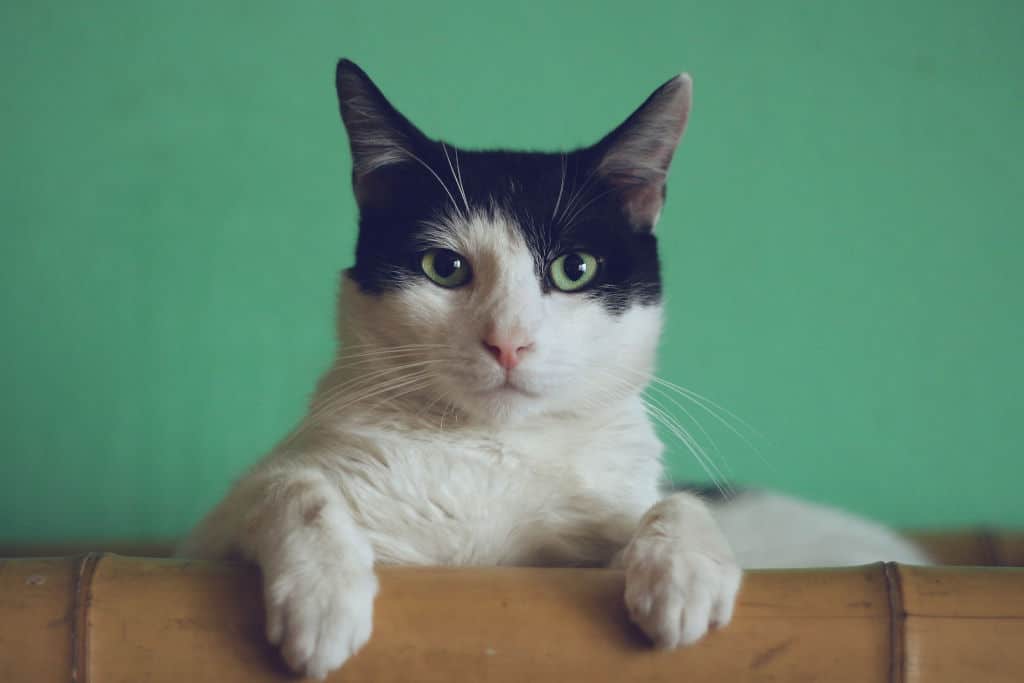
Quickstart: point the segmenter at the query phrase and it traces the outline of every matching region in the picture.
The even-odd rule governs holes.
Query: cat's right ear
[[[348,134],[353,164],[352,177],[356,199],[360,206],[372,204],[378,199],[383,200],[390,194],[386,170],[393,166],[402,164],[415,160],[416,150],[425,140],[423,134],[395,109],[363,70],[350,60],[341,58],[336,67],[336,86],[341,116]]]
[[[622,201],[624,210],[634,229],[640,232],[652,231],[660,215],[665,197],[665,188],[670,163],[687,123],[692,97],[692,82],[688,74],[680,74],[660,87],[622,124],[595,146],[601,155],[597,170],[616,191]]]

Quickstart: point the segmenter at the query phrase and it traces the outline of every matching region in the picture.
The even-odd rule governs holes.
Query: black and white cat
[[[337,90],[354,160],[353,183],[361,218],[355,265],[341,277],[337,357],[316,388],[307,416],[294,432],[243,478],[182,546],[181,554],[205,557],[242,556],[262,567],[269,638],[295,670],[318,677],[341,665],[370,638],[377,564],[617,566],[626,570],[625,600],[632,618],[660,647],[689,644],[730,620],[744,566],[842,565],[881,560],[925,562],[920,552],[884,528],[833,510],[766,493],[745,493],[726,503],[708,503],[690,493],[662,494],[662,449],[640,395],[652,376],[662,319],[662,293],[654,229],[664,201],[667,171],[690,112],[691,80],[683,74],[662,85],[625,122],[593,146],[567,153],[473,152],[428,138],[397,111],[357,65],[343,59],[337,66]]]

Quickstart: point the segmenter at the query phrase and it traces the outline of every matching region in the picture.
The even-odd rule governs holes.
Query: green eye
[[[436,248],[424,252],[420,261],[420,265],[423,272],[429,279],[438,285],[447,288],[454,288],[462,286],[470,280],[471,270],[468,261],[462,256],[451,250]]]
[[[566,292],[577,291],[585,287],[595,279],[598,269],[598,261],[596,257],[586,252],[570,252],[557,258],[550,266],[550,275],[552,283],[557,289]]]

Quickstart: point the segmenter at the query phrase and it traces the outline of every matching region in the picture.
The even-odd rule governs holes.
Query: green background
[[[1013,2],[613,2],[505,3],[267,2],[34,2],[4,2],[0,11],[2,114],[0,150],[2,453],[0,457],[0,537],[9,540],[168,536],[181,533],[299,418],[312,384],[332,353],[332,310],[337,272],[351,262],[355,211],[348,182],[349,158],[333,94],[333,65],[340,55],[355,58],[423,129],[463,145],[556,148],[589,143],[618,123],[658,84],[684,68],[695,76],[696,108],[675,165],[660,229],[668,284],[669,321],[661,375],[710,396],[760,429],[754,449],[704,416],[734,483],[774,486],[904,525],[1024,524],[1020,416],[1024,337],[1021,302],[1024,4]],[[676,476],[699,479],[702,471],[676,444],[670,462]]]

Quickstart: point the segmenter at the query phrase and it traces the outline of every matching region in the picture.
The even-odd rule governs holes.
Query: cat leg
[[[373,571],[374,553],[366,535],[358,528],[336,488],[314,467],[255,472],[243,479],[182,548],[182,553],[195,556],[216,556],[229,538],[232,549],[259,565],[262,573],[267,638],[280,649],[287,664],[297,672],[320,679],[338,667],[366,643],[371,634],[373,602],[379,586]]]
[[[696,642],[711,628],[725,626],[730,621],[741,581],[741,571],[728,544],[703,501],[690,494],[678,493],[661,500],[644,515],[632,538],[613,562],[626,571],[625,601],[631,618],[652,640],[658,647],[671,648]]]

